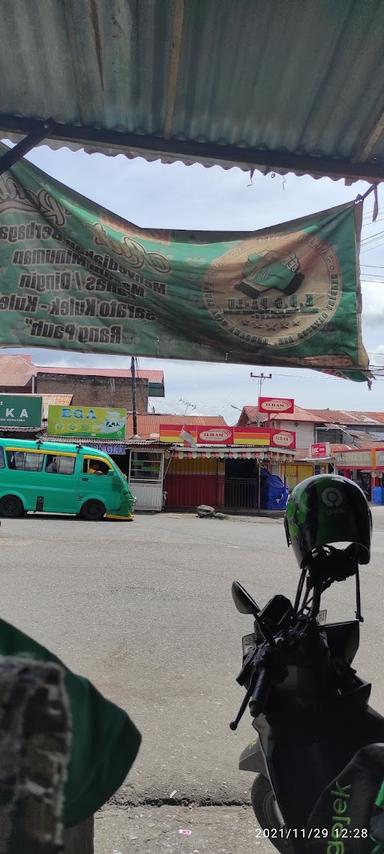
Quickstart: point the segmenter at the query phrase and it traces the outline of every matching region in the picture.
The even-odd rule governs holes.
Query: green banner
[[[29,395],[16,395],[6,394],[0,396],[0,427],[14,428],[21,428],[40,429],[42,420],[42,397]]]
[[[49,436],[93,438],[125,439],[126,421],[127,413],[125,409],[111,407],[107,408],[101,407],[71,406],[49,405],[48,410],[48,421],[47,430]]]
[[[345,205],[256,232],[207,232],[146,230],[138,228],[64,186],[23,159],[0,177],[0,260],[2,271],[0,291],[0,346],[28,346],[206,361],[311,367],[361,380],[367,378],[368,358],[362,344],[360,327],[361,299],[357,257],[361,225],[362,203]]]

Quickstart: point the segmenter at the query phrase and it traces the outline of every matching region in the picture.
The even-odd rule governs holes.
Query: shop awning
[[[272,0],[202,0],[148,0],[141,2],[114,0],[46,2],[39,0],[3,0],[1,7],[1,59],[0,124],[1,136],[32,135],[24,151],[43,140],[54,147],[67,146],[108,153],[192,163],[235,165],[248,170],[257,169],[378,181],[384,178],[384,118],[382,92],[384,69],[384,5],[381,0]]]
[[[267,448],[259,448],[231,446],[221,447],[205,446],[201,446],[194,448],[190,448],[178,446],[174,446],[169,448],[165,455],[167,458],[188,459],[197,459],[201,458],[208,459],[212,458],[225,459],[254,459],[262,461],[269,461],[277,462],[292,461],[294,458],[294,452],[280,451]]]
[[[101,450],[111,455],[121,455],[125,454],[129,447],[129,443],[125,442],[115,442],[107,440],[78,437],[40,436],[41,441],[53,442],[63,444],[82,445]]]

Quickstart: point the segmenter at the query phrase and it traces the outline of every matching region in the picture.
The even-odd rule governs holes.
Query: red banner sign
[[[315,443],[310,446],[310,456],[314,458],[322,458],[330,456],[330,443]]]
[[[294,450],[296,446],[296,433],[289,430],[260,428],[250,427],[246,428],[232,427],[224,425],[190,425],[187,421],[184,425],[166,424],[160,424],[159,428],[160,440],[164,442],[185,445],[214,445],[255,446]]]
[[[271,447],[274,447],[282,449],[289,449],[291,450],[296,449],[296,433],[292,431],[286,430],[280,429],[282,430],[270,430],[271,441],[270,442]]]
[[[271,413],[294,413],[294,399],[290,399],[273,397],[259,397],[258,402],[258,408],[260,412]]]
[[[207,427],[201,426],[197,426],[197,443],[200,444],[229,445],[233,444],[233,427],[216,426],[211,426]]]

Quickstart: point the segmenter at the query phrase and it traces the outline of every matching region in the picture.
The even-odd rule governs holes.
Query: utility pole
[[[259,374],[255,374],[251,372],[249,377],[253,378],[258,379],[259,391],[259,398],[261,395],[262,388],[263,382],[267,380],[272,379],[272,374],[270,373],[267,375],[262,372]],[[260,412],[257,417],[257,424],[260,425],[261,421],[261,419]],[[269,420],[269,415],[268,417],[268,422]]]
[[[135,359],[133,355],[131,358],[131,381],[132,403],[133,429],[133,435],[137,436],[138,432],[137,425],[137,419],[136,396],[136,374]]]
[[[251,372],[250,375],[251,378],[255,378],[258,379],[259,383],[259,397],[261,396],[261,392],[263,383],[265,380],[272,379],[272,375],[270,372],[267,376],[263,373],[259,374],[255,374]]]

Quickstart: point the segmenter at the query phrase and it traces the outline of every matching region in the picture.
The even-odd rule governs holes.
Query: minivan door
[[[59,512],[78,514],[81,504],[81,480],[76,470],[77,455],[66,452],[53,452],[46,454],[45,468],[44,487],[42,491],[43,501],[43,511],[61,513]]]
[[[91,455],[85,455],[83,458],[83,467],[82,482],[86,481],[88,497],[99,499],[104,505],[107,512],[112,512],[120,507],[122,495],[122,487],[121,480],[118,473],[107,460]]]

